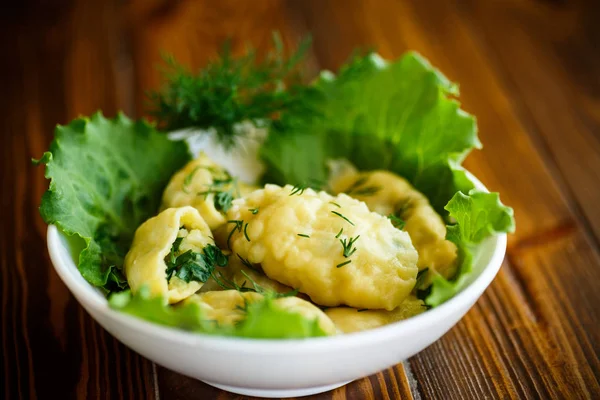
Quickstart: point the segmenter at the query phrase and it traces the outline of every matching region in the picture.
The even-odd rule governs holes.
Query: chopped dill
[[[235,198],[240,197],[240,193],[237,179],[232,177],[227,171],[223,171],[226,177],[222,178],[213,178],[212,181],[207,190],[197,193],[198,196],[203,195],[206,197],[210,194],[214,194],[214,206],[217,211],[227,212],[232,207],[232,202]]]
[[[373,195],[381,190],[381,187],[377,186],[366,186],[368,187],[361,188],[347,193],[348,195],[361,196],[369,196]]]
[[[394,227],[401,230],[405,227],[406,223],[403,219],[398,217],[394,214],[389,214],[387,217],[391,222]]]
[[[338,207],[338,208],[342,208],[341,207],[338,203],[331,201],[329,203],[334,205]]]
[[[352,185],[345,190],[346,195],[358,195],[367,196],[372,195],[378,192],[382,188],[377,186],[370,186],[362,187],[368,180],[368,176],[362,176],[357,179]]]
[[[341,228],[337,235],[335,237],[336,239],[340,237],[343,232],[343,228]]]
[[[293,187],[291,193],[290,191],[290,196],[292,196],[298,194],[298,195],[302,195],[307,187],[308,186],[302,185],[297,185]]]
[[[254,215],[256,215],[258,213],[259,209],[260,208],[251,208],[253,209],[248,209],[248,211],[249,211]]]
[[[346,261],[341,263],[337,265],[336,264],[336,268],[340,268],[346,265],[351,263],[352,261],[353,260],[348,260]]]
[[[306,238],[310,238],[310,236],[306,234],[299,234],[301,233],[297,234],[297,236],[303,237]]]
[[[355,243],[360,237],[360,235],[358,235],[354,238],[350,238],[350,239],[345,238],[343,239],[344,240],[340,239],[339,240],[343,247],[343,255],[346,259],[347,258],[354,254],[357,249],[355,246],[353,249],[353,247]]]
[[[252,270],[257,271],[258,271],[256,268],[249,260],[242,257],[237,253],[236,254],[237,256],[240,260],[244,266]]]
[[[192,251],[191,249],[179,254],[180,246],[183,238],[177,238],[172,245],[171,252],[165,257],[166,271],[166,276],[168,283],[174,275],[186,282],[194,281],[205,282],[210,277],[216,266],[223,267],[228,264],[228,259],[219,248],[211,244],[207,245],[202,249],[202,253]]]
[[[244,231],[244,235],[247,241],[249,242],[251,241],[248,235],[247,231],[248,223],[246,223],[243,230]]]
[[[355,224],[346,217],[340,213],[335,211],[332,211],[330,212],[342,218],[352,225],[353,227],[354,225]]]
[[[228,236],[227,241],[228,248],[231,249],[230,244],[230,240],[235,231],[241,232],[243,227],[244,221],[242,220],[230,220],[226,222],[229,223],[233,223],[234,225]]]

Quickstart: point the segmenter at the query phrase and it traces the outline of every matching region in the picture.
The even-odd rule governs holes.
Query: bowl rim
[[[96,291],[83,277],[71,257],[65,257],[66,252],[58,250],[63,246],[59,229],[54,225],[49,225],[47,232],[47,246],[53,266],[60,278],[83,306],[118,322],[129,329],[140,331],[165,340],[185,343],[191,346],[202,345],[216,350],[241,351],[245,353],[269,354],[278,353],[293,354],[322,351],[330,349],[351,348],[369,343],[389,340],[402,334],[408,335],[415,334],[437,324],[439,320],[454,314],[453,311],[469,308],[474,304],[494,279],[503,262],[507,245],[507,233],[499,233],[485,240],[494,240],[492,254],[487,264],[473,281],[457,294],[440,305],[420,314],[407,319],[364,331],[331,336],[297,339],[274,339],[244,338],[212,335],[203,333],[187,331],[158,324],[111,309],[106,298]],[[477,189],[487,191],[484,185],[469,173]],[[76,275],[69,269],[77,271]]]

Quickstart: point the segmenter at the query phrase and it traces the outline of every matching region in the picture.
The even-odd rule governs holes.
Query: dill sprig
[[[343,232],[343,228],[342,227],[335,237],[336,239],[340,237]]]
[[[214,206],[217,211],[227,212],[231,208],[233,199],[240,197],[240,193],[237,178],[232,177],[227,171],[223,171],[224,177],[217,178],[213,177],[212,181],[207,190],[197,193],[197,195],[205,195],[205,199],[208,194],[214,194]]]
[[[300,233],[296,235],[298,236],[306,238],[310,238],[310,235],[304,234],[303,234]]]
[[[369,196],[374,194],[381,190],[381,187],[373,185],[369,186],[362,186],[368,182],[368,176],[362,176],[357,179],[353,184],[344,191],[347,195],[364,196]]]
[[[249,260],[244,258],[237,253],[236,254],[237,256],[245,267],[246,267],[257,272],[259,272],[258,271],[254,265]]]
[[[387,217],[391,222],[394,227],[400,230],[401,230],[405,227],[406,223],[402,218],[400,218],[394,214],[389,214]]]
[[[354,226],[354,223],[342,214],[338,212],[334,211],[332,211],[330,212],[340,217],[345,220],[353,226]]]
[[[360,237],[360,235],[357,235],[356,237],[348,239],[349,238],[339,239],[339,240],[342,245],[343,249],[343,255],[346,259],[347,258],[354,254],[357,249],[356,247],[353,247],[355,243]]]
[[[336,264],[336,268],[339,268],[351,263],[352,261],[353,260],[348,260],[346,261],[341,263],[337,265]]]
[[[233,56],[230,39],[226,41],[217,57],[196,73],[192,73],[174,60],[172,56],[164,56],[166,67],[163,71],[166,82],[161,91],[148,92],[150,112],[157,119],[160,127],[169,130],[174,130],[192,127],[203,129],[214,128],[221,143],[227,146],[234,144],[236,136],[244,133],[235,129],[235,124],[247,120],[259,127],[263,121],[270,120],[276,125],[287,123],[280,117],[284,111],[296,115],[314,115],[318,113],[308,100],[316,95],[313,87],[302,84],[302,78],[299,67],[310,45],[310,38],[300,41],[296,51],[290,54],[285,50],[280,35],[273,33],[273,49],[263,58],[259,60],[255,49],[249,46],[242,56]]]
[[[321,188],[323,188],[325,184],[323,181],[316,179],[309,179],[309,180],[299,184],[293,186],[291,191],[290,196],[296,195],[302,195],[306,189],[310,188],[318,191],[323,189]]]
[[[259,212],[259,208],[251,208],[253,209],[248,209],[248,211],[249,211],[254,215],[258,213]]]
[[[247,222],[244,226],[243,233],[244,231],[244,235],[247,241],[249,242],[251,241],[248,235],[247,230],[248,224]]]
[[[242,220],[230,220],[226,222],[229,224],[233,222],[234,226],[231,230],[228,236],[227,241],[227,243],[228,247],[231,251],[230,240],[235,231],[242,232],[244,221]]]

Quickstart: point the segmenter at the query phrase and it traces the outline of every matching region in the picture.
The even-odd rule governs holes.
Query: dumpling
[[[323,192],[286,186],[266,185],[264,189],[256,191],[245,198],[236,200],[228,213],[230,236],[227,242],[233,253],[261,266],[268,277],[308,295],[314,303],[326,306],[348,305],[359,308],[381,308],[392,310],[403,302],[415,285],[417,272],[417,254],[407,233],[394,228],[389,219],[368,210],[366,205],[343,194],[335,197]]]
[[[244,264],[245,260],[243,261],[234,254],[229,260],[228,265],[224,268],[219,268],[214,277],[210,278],[201,289],[200,292],[216,291],[230,289],[232,289],[236,286],[242,288],[255,289],[254,284],[264,290],[281,294],[293,292],[293,288],[282,284],[268,277],[260,271],[259,266],[255,265],[251,268]]]
[[[169,303],[176,303],[198,291],[216,266],[225,266],[228,260],[215,245],[209,228],[196,209],[189,207],[171,208],[165,210],[158,215],[146,221],[136,230],[131,248],[125,258],[125,271],[131,290],[135,293],[143,286],[148,286],[152,295],[165,297]]]
[[[173,175],[163,194],[161,209],[176,207],[189,206],[196,208],[212,231],[226,223],[225,214],[231,205],[231,201],[253,191],[254,187],[237,181],[225,170],[210,160],[203,152],[198,158],[191,161],[183,168]]]
[[[369,209],[385,216],[393,215],[403,221],[405,225],[402,229],[409,233],[413,244],[419,254],[418,265],[420,271],[428,267],[430,271],[436,272],[447,278],[453,277],[457,268],[457,249],[455,244],[445,239],[446,233],[446,226],[440,215],[436,213],[425,196],[414,188],[408,181],[393,173],[386,171],[373,171],[360,173],[351,169],[347,169],[329,184],[333,193],[345,193],[354,198],[366,203]]]
[[[264,296],[256,292],[242,292],[235,290],[225,290],[223,291],[215,291],[197,294],[189,298],[186,302],[193,302],[199,304],[204,313],[205,318],[216,322],[221,326],[233,325],[241,321],[245,318],[245,313],[244,308],[249,303],[256,302],[262,300]],[[332,335],[336,333],[336,329],[333,323],[319,308],[308,302],[296,297],[282,297],[273,300],[274,305],[282,309],[293,313],[297,313],[310,320],[317,319],[320,327],[327,334]]]
[[[326,309],[325,313],[333,322],[338,330],[344,333],[348,333],[362,331],[375,328],[412,317],[426,311],[426,307],[423,301],[418,299],[414,296],[409,296],[401,305],[392,311],[382,310],[369,310],[367,309],[359,310],[355,308],[343,307],[338,307]]]

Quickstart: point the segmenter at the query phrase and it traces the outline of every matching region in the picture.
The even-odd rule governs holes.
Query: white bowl
[[[111,309],[104,297],[81,276],[71,255],[67,240],[55,226],[49,226],[47,237],[49,253],[57,273],[79,302],[99,324],[124,344],[151,360],[165,367],[228,391],[244,395],[267,397],[294,397],[314,394],[330,390],[362,377],[376,373],[411,357],[437,340],[456,324],[473,305],[492,281],[501,266],[506,250],[506,234],[490,237],[479,245],[474,258],[474,272],[462,291],[443,304],[415,317],[368,331],[337,336],[296,340],[249,339],[207,336],[157,325]],[[477,187],[485,190],[484,186],[477,181]]]

